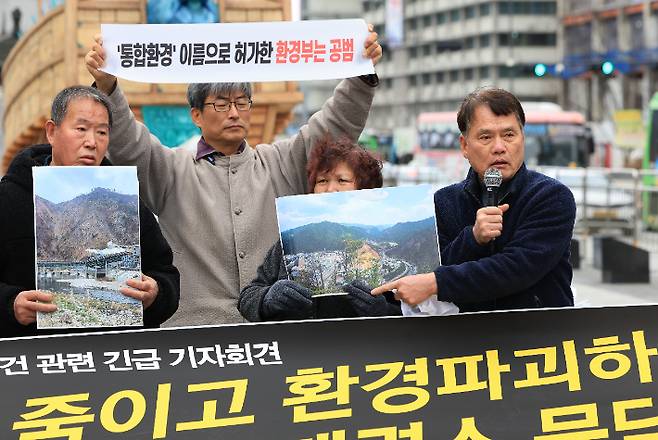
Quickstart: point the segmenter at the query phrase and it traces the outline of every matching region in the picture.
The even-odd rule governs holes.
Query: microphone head
[[[494,167],[489,167],[484,173],[484,184],[486,188],[497,188],[501,186],[503,177],[502,172],[498,169]]]

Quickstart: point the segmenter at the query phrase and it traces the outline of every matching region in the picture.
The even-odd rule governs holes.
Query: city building
[[[540,78],[535,75],[534,68],[537,63],[555,64],[558,57],[558,1],[498,1],[464,0],[457,2],[449,0],[406,0],[402,3],[403,19],[402,42],[391,41],[387,33],[393,35],[390,21],[393,16],[386,14],[386,5],[400,0],[363,0],[365,19],[375,25],[384,45],[384,57],[377,69],[382,85],[376,96],[367,128],[379,133],[385,133],[397,128],[413,126],[418,113],[434,111],[454,111],[467,93],[482,85],[495,85],[511,91],[523,101],[557,101],[560,82],[557,78],[546,75]]]
[[[561,43],[560,56],[556,76],[563,80],[559,100],[563,106],[583,111],[591,121],[612,121],[615,111],[623,109],[641,109],[646,112],[651,97],[657,86],[656,65],[658,61],[658,1],[642,0],[568,0],[560,3],[560,26],[558,39]]]

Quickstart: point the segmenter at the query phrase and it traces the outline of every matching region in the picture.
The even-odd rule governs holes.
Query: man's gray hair
[[[205,101],[208,96],[218,97],[216,96],[228,97],[233,93],[242,93],[251,100],[252,96],[252,87],[251,83],[245,82],[239,83],[193,83],[188,86],[187,95],[188,102],[191,108],[203,109]]]
[[[57,94],[53,101],[51,108],[51,118],[58,127],[66,116],[68,109],[69,103],[74,100],[81,99],[91,99],[101,104],[106,108],[108,115],[108,124],[111,129],[113,121],[110,102],[108,97],[102,92],[92,87],[84,86],[72,86],[64,89]]]

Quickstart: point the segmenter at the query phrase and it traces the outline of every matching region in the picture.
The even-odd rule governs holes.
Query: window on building
[[[409,77],[409,83],[410,87],[416,87],[417,83],[417,79],[415,75]]]
[[[534,64],[521,64],[516,66],[515,73],[517,77],[524,78],[533,78],[535,77],[534,70]]]
[[[534,15],[554,15],[557,11],[557,7],[556,2],[530,2],[528,4],[530,9],[530,13]]]
[[[449,73],[449,77],[451,82],[455,82],[459,81],[459,70],[451,70]]]
[[[552,33],[525,33],[523,34],[519,34],[519,37],[516,44],[527,46],[556,46],[556,34]]]
[[[488,3],[483,3],[479,5],[479,14],[481,17],[490,15],[490,4]]]
[[[418,57],[418,47],[416,46],[412,46],[409,51],[409,55],[411,59],[414,59]]]
[[[416,18],[411,18],[408,20],[407,27],[408,29],[412,30],[416,30],[418,27],[418,20],[417,22]]]
[[[479,69],[479,75],[480,79],[484,79],[489,78],[490,72],[489,66],[480,66]]]
[[[592,51],[591,42],[591,35],[592,31],[591,22],[586,23],[573,26],[565,26],[565,47],[566,55],[576,55],[587,54]]]
[[[424,15],[422,19],[423,27],[431,27],[432,25],[432,16],[430,15]]]
[[[631,49],[642,49],[645,47],[644,40],[644,24],[643,17],[641,13],[636,13],[638,14],[629,15],[628,18],[630,37]]]
[[[534,65],[524,64],[515,64],[517,65],[510,66],[504,65],[498,66],[499,78],[529,78],[534,77]]]
[[[475,17],[475,6],[467,6],[464,10],[464,16],[466,20],[470,19]]]
[[[365,12],[371,11],[375,11],[379,9],[384,6],[385,6],[384,2],[382,2],[378,0],[367,0],[363,2]]]
[[[453,52],[454,51],[458,51],[462,49],[463,44],[462,40],[442,40],[437,42],[435,46],[436,48],[436,52],[440,54],[441,53],[447,51]]]
[[[431,84],[432,80],[432,75],[429,73],[423,73],[422,76],[422,84],[426,86]]]
[[[440,71],[439,72],[435,72],[435,82],[439,84],[444,82],[444,76],[445,78],[444,72]]]
[[[486,35],[480,35],[478,39],[479,41],[479,47],[481,48],[485,48],[490,46],[490,35],[488,34],[484,34]]]
[[[472,68],[466,68],[464,71],[464,80],[469,81],[469,80],[473,80],[474,76],[474,69]]]
[[[382,53],[382,60],[383,62],[387,62],[392,61],[393,57],[393,52],[390,50],[384,50]]]
[[[450,21],[452,22],[456,22],[460,20],[460,11],[459,9],[455,9],[450,11]]]
[[[513,71],[515,66],[511,66],[501,65],[503,66],[498,66],[498,76],[501,78],[508,78],[512,77]]]
[[[512,33],[506,33],[498,34],[498,44],[501,46],[556,46],[556,34],[552,33],[518,33],[514,32]]]
[[[615,50],[619,48],[618,39],[618,33],[617,18],[612,18],[610,19],[603,20],[600,22],[601,30],[602,44],[604,49],[607,51]]]
[[[436,14],[435,14],[437,26],[445,23],[446,21],[446,15],[444,12],[440,12]]]
[[[468,37],[464,39],[464,48],[467,49],[473,49],[475,45],[475,38],[473,37]]]
[[[431,55],[431,51],[432,47],[431,45],[424,45],[422,48],[423,56],[429,56]]]
[[[555,1],[499,1],[498,6],[499,14],[526,15],[555,15],[557,11],[557,5]]]

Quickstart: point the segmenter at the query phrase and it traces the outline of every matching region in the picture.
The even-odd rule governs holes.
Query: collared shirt
[[[197,146],[197,152],[195,158],[196,162],[202,159],[205,159],[209,162],[214,165],[215,157],[220,156],[225,156],[225,154],[218,151],[208,144],[202,136],[199,140]],[[246,146],[246,142],[243,140],[235,154],[239,154],[243,152]]]

